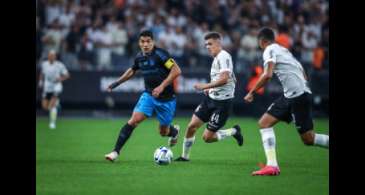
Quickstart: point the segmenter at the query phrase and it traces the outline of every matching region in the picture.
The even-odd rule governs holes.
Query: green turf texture
[[[233,138],[228,138],[220,142],[206,143],[202,140],[202,135],[205,125],[199,129],[191,153],[191,162],[174,162],[167,166],[160,166],[153,163],[153,151],[160,146],[167,146],[167,138],[160,136],[157,129],[158,123],[155,118],[148,119],[137,127],[121,152],[119,159],[113,163],[104,160],[104,154],[109,153],[113,148],[121,126],[126,123],[127,118],[115,119],[59,119],[56,130],[48,129],[48,118],[38,118],[36,126],[36,195],[79,195],[156,194],[186,195],[190,194],[225,195],[233,194],[260,195],[266,194],[275,195],[329,195],[329,150],[321,148],[305,146],[301,141],[295,129],[293,124],[279,123],[275,126],[277,145],[277,156],[281,171],[280,176],[251,176],[251,172],[257,169],[257,162],[266,162],[256,119],[235,117],[229,119],[225,127],[230,127],[238,123],[243,130],[245,141],[244,146],[239,147]],[[329,134],[328,119],[314,119],[316,132]],[[183,135],[190,118],[177,118],[173,121],[181,126]],[[178,143],[172,150],[175,158],[181,154],[183,137],[180,136]]]

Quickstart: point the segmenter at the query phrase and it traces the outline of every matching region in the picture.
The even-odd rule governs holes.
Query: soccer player
[[[279,45],[274,42],[275,38],[273,30],[265,27],[260,30],[258,37],[259,47],[264,50],[263,55],[264,65],[264,71],[255,85],[243,99],[248,103],[254,101],[254,94],[271,79],[274,73],[277,75],[283,88],[284,94],[272,103],[258,122],[267,161],[266,165],[259,170],[252,173],[252,175],[280,175],[280,170],[277,161],[275,148],[276,140],[273,127],[277,122],[282,121],[289,123],[293,120],[301,138],[305,145],[313,145],[328,148],[329,144],[329,135],[318,134],[313,131],[313,125],[311,105],[312,97],[310,88],[308,86],[307,77],[302,66],[287,49]]]
[[[42,99],[42,107],[44,110],[49,111],[49,129],[56,129],[57,110],[57,106],[59,103],[59,96],[62,91],[62,82],[70,78],[70,76],[65,66],[62,62],[56,60],[56,53],[54,50],[50,50],[48,54],[48,59],[41,64],[41,71],[39,81],[39,87],[43,88]]]
[[[191,148],[195,140],[195,133],[204,123],[208,123],[203,134],[203,139],[206,143],[210,143],[220,141],[228,137],[233,136],[236,140],[239,146],[242,146],[243,142],[243,138],[240,127],[237,125],[231,128],[224,130],[220,130],[225,124],[228,118],[234,96],[236,78],[233,71],[233,62],[230,54],[221,47],[221,37],[219,33],[215,32],[210,32],[205,37],[205,45],[209,53],[214,59],[212,63],[210,75],[211,79],[211,83],[198,83],[194,85],[194,88],[198,90],[203,90],[205,94],[204,100],[199,104],[194,113],[188,126],[183,143],[183,147],[182,156],[176,159],[176,161],[189,161],[189,156]]]
[[[105,158],[110,161],[114,161],[119,155],[121,149],[131,135],[134,129],[149,116],[150,118],[155,111],[160,124],[159,128],[161,136],[169,136],[168,145],[173,147],[177,142],[180,127],[171,125],[175,113],[176,103],[175,93],[173,87],[173,81],[181,74],[181,70],[174,60],[170,56],[168,52],[155,46],[152,32],[148,30],[140,32],[139,39],[139,46],[141,50],[137,55],[134,61],[134,65],[130,68],[116,81],[109,85],[108,90],[109,91],[133,77],[137,71],[141,72],[144,78],[145,90],[140,97],[134,109],[131,117],[127,123],[121,128],[117,141],[113,150],[111,153],[105,155]]]

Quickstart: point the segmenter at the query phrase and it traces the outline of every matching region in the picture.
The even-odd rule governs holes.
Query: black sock
[[[175,137],[176,136],[178,132],[176,128],[171,125],[170,124],[169,130],[170,128],[169,134],[166,136],[171,137]]]
[[[123,146],[129,138],[133,131],[134,128],[136,128],[132,126],[127,123],[123,127],[120,131],[117,141],[115,145],[114,151],[115,151],[119,154],[120,151]]]

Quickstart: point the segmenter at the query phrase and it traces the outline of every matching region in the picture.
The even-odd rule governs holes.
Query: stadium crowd
[[[258,48],[256,35],[261,26],[267,26],[277,29],[277,42],[290,49],[308,71],[328,70],[329,66],[328,58],[329,48],[329,0],[249,0],[245,1],[235,0],[137,0],[37,0],[36,49],[36,64],[46,58],[48,51],[52,49],[58,53],[60,58],[70,70],[120,70],[131,66],[133,58],[138,51],[137,37],[140,30],[147,28],[153,31],[157,45],[168,50],[183,69],[205,70],[210,69],[211,60],[204,46],[204,34],[211,30],[220,32],[223,36],[223,45],[232,55],[237,73],[251,71],[254,66],[259,65],[262,53]]]

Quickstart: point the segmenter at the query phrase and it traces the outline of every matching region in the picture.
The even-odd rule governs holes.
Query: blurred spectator
[[[241,46],[238,56],[239,54],[239,58],[245,61],[247,62],[245,63],[251,64],[255,58],[257,53],[258,46],[257,35],[257,30],[253,28],[251,28],[248,34],[246,34],[242,37],[241,42]]]
[[[313,32],[309,30],[305,30],[302,35],[302,41],[303,49],[301,58],[303,62],[308,64],[312,62],[313,53],[313,49],[317,46],[318,42],[317,38]]]
[[[97,66],[98,70],[108,70],[112,69],[111,60],[111,55],[112,39],[112,35],[111,33],[106,26],[106,25],[101,26],[101,30],[97,30],[97,31],[94,35],[93,39],[94,39],[97,50]]]
[[[38,64],[38,60],[40,59],[42,52],[42,48],[43,50],[42,45],[43,47],[42,40],[43,34],[41,29],[40,26],[40,21],[38,17],[36,19],[36,64]]]
[[[321,47],[320,46],[316,47],[313,51],[313,60],[312,64],[314,69],[317,70],[321,70],[322,68],[325,55],[324,49]]]
[[[183,63],[183,67],[204,67],[208,70],[211,59],[207,53],[204,43],[204,34],[211,30],[216,30],[222,33],[224,48],[231,51],[234,63],[239,65],[237,70],[244,71],[253,64],[261,53],[257,48],[252,29],[256,30],[264,26],[268,26],[279,31],[277,39],[278,43],[290,49],[296,57],[305,64],[313,64],[313,58],[321,57],[319,50],[312,51],[320,44],[324,52],[322,68],[328,68],[328,29],[328,20],[329,0],[313,0],[309,1],[295,0],[255,0],[249,1],[227,0],[216,0],[196,1],[192,0],[180,1],[149,0],[37,0],[37,15],[39,22],[37,29],[37,57],[54,47],[61,56],[72,56],[73,51],[78,56],[82,69],[89,69],[85,67],[98,67],[102,69],[116,68],[112,65],[120,65],[121,61],[132,59],[139,50],[137,42],[139,31],[144,28],[150,28],[156,37],[156,41],[175,55],[187,61]],[[79,26],[79,39],[75,39],[80,48],[75,51],[67,49],[60,51],[60,43],[63,37],[73,37],[72,31],[73,25]],[[124,27],[118,28],[120,21]],[[106,25],[108,30],[101,30]],[[282,26],[287,27],[283,32]],[[96,57],[90,57],[93,53]],[[85,66],[86,63],[93,66]],[[176,26],[181,28],[175,30]],[[125,57],[119,59],[120,55]]]
[[[195,43],[196,41],[197,51],[198,56],[197,65],[200,67],[204,67],[208,68],[210,65],[211,59],[205,46],[205,42],[204,38],[205,34],[209,32],[209,30],[208,23],[202,23],[202,24],[195,29],[194,28],[193,36]]]
[[[92,40],[89,36],[87,32],[86,32],[82,35],[81,42],[79,56],[78,55],[79,59],[80,67],[82,70],[87,70],[92,68],[93,64],[95,64],[94,55],[94,45]]]
[[[249,81],[247,85],[246,90],[248,92],[255,87],[255,85],[259,79],[262,73],[263,73],[263,69],[262,66],[256,65],[258,66],[254,66],[251,70],[251,75],[249,79]],[[265,94],[264,93],[264,87],[262,87],[256,91],[256,94],[261,95]]]
[[[166,31],[166,27],[163,23],[163,19],[162,16],[156,16],[154,20],[153,24],[151,28],[151,30],[156,38],[157,38],[156,41],[159,41],[160,34],[165,31]]]
[[[111,31],[112,41],[112,59],[111,59],[113,63],[111,64],[118,66],[122,65],[127,66],[129,66],[126,61],[126,49],[125,49],[128,42],[128,36],[126,31],[122,22],[117,22],[117,28]]]
[[[175,30],[175,36],[174,36],[172,41],[173,43],[173,49],[171,50],[171,54],[177,61],[180,65],[181,66],[186,66],[186,63],[184,57],[184,51],[187,40],[186,36],[181,27],[176,27]]]
[[[75,13],[71,11],[71,4],[67,4],[67,5],[64,12],[59,16],[59,20],[61,25],[66,28],[70,28],[71,25],[74,21],[75,17]]]
[[[186,21],[187,21],[186,17],[181,14],[181,12],[180,12],[175,8],[173,8],[170,13],[170,15],[167,19],[167,24],[171,26],[175,26],[182,27],[186,25]]]
[[[65,39],[64,46],[64,51],[62,55],[61,54],[62,60],[69,69],[75,69],[79,68],[77,56],[78,51],[80,46],[79,47],[80,37],[80,31],[79,26],[73,24],[72,29],[67,35]]]
[[[291,48],[292,42],[291,38],[290,38],[287,26],[280,26],[279,28],[279,32],[277,36],[276,37],[276,42],[286,48],[289,49]]]
[[[42,39],[43,45],[44,43],[44,48],[42,54],[42,58],[45,57],[50,50],[55,50],[56,53],[60,53],[60,49],[62,38],[63,40],[63,35],[61,29],[61,27],[58,21],[58,19],[55,19],[48,29],[45,30],[45,34]]]
[[[62,4],[61,6],[62,0],[48,0],[46,6],[46,24],[50,24],[60,16],[62,12]]]

